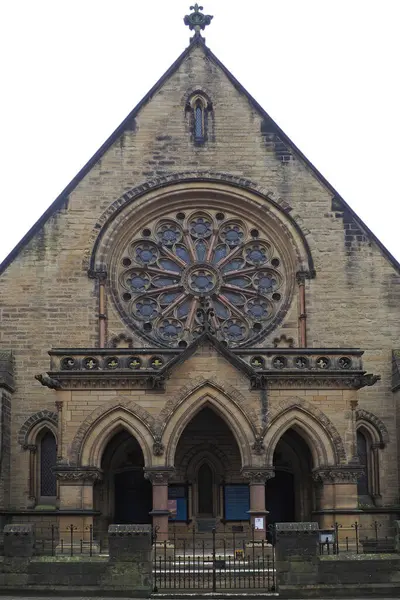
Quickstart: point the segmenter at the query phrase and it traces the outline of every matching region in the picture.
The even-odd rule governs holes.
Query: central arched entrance
[[[230,428],[222,417],[211,406],[205,405],[187,424],[180,437],[175,454],[175,465],[176,471],[174,482],[169,488],[170,507],[177,507],[172,518],[175,522],[192,521],[199,531],[209,530],[222,521],[249,521],[249,494],[248,485],[241,476],[241,454],[235,438]]]
[[[103,524],[105,526],[111,523],[121,524],[136,523],[152,523],[150,514],[152,507],[152,487],[150,482],[144,478],[144,455],[138,442],[127,430],[121,429],[109,440],[102,457],[101,466],[104,475],[103,480],[95,488],[95,508],[101,511]]]
[[[289,428],[282,436],[278,442],[274,451],[273,462],[275,470],[275,476],[266,483],[266,507],[269,512],[268,523],[310,521],[314,503],[312,475],[312,457],[310,449],[304,438],[293,428]]]

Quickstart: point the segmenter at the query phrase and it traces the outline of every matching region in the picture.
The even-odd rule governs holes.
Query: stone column
[[[164,542],[168,540],[168,520],[170,513],[168,509],[168,483],[175,470],[170,467],[150,467],[145,469],[144,477],[151,481],[153,493],[153,507],[150,515],[152,516],[154,528],[157,528],[157,542]]]
[[[36,481],[37,477],[36,460],[37,446],[33,444],[30,444],[25,447],[29,452],[29,482],[28,501],[27,508],[34,508],[36,504]]]
[[[319,485],[318,504],[318,508],[321,513],[321,527],[326,528],[334,526],[337,521],[342,527],[351,529],[351,527],[357,519],[357,515],[354,515],[354,511],[358,509],[357,481],[362,474],[363,470],[361,466],[355,464],[349,465],[326,467],[315,470],[313,474],[313,478]],[[338,510],[338,514],[334,513]]]
[[[274,468],[262,468],[244,467],[241,473],[243,477],[249,480],[250,494],[250,508],[249,512],[251,520],[251,525],[254,530],[254,542],[260,542],[266,539],[267,518],[268,512],[265,506],[265,484],[267,480],[274,477]]]
[[[96,467],[72,467],[58,464],[54,470],[57,476],[59,487],[59,500],[60,504],[59,515],[59,531],[60,541],[63,540],[63,546],[64,552],[73,544],[79,545],[82,538],[85,547],[89,547],[90,537],[93,526],[93,486],[95,482],[100,480],[102,476],[102,472]]]
[[[372,475],[373,479],[372,483],[373,491],[372,495],[375,506],[380,507],[382,506],[382,497],[380,489],[379,463],[379,452],[384,446],[380,443],[375,443],[371,445],[372,457]]]

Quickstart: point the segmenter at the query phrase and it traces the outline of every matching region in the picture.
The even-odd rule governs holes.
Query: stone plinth
[[[319,532],[318,524],[313,522],[306,522],[302,523],[276,523],[276,560],[277,578],[278,586],[296,586],[313,585],[317,582],[318,570]]]
[[[111,561],[130,561],[133,559],[143,562],[147,561],[151,564],[152,538],[152,530],[151,525],[141,525],[130,524],[126,525],[110,525],[108,529],[109,555]]]
[[[35,540],[34,524],[12,524],[4,527],[4,557],[28,558],[34,556]]]
[[[318,555],[319,543],[319,527],[317,522],[306,522],[302,523],[276,523],[276,556],[277,560],[306,560],[314,558]]]

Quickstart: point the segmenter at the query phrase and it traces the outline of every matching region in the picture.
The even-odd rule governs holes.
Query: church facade
[[[323,529],[339,523],[350,531],[355,522],[369,528],[376,521],[384,532],[399,515],[397,404],[400,385],[396,348],[400,340],[399,265],[320,173],[319,173],[209,49],[197,28],[189,46],[58,198],[1,266],[0,287],[1,326],[0,350],[1,446],[0,512],[3,522],[35,522],[38,527],[55,523],[62,531],[71,525],[105,531],[110,523],[154,523],[160,540],[170,540],[172,530],[236,527],[264,540],[270,523],[286,521],[318,521]]]

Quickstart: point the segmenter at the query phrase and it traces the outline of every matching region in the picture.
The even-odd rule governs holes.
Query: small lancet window
[[[198,101],[195,108],[195,121],[194,125],[195,131],[195,141],[200,142],[204,141],[204,113],[203,108]]]
[[[207,133],[208,113],[210,110],[210,104],[203,94],[197,93],[189,100],[187,107],[191,114],[192,139],[196,145],[203,144],[207,138]]]
[[[56,496],[56,477],[53,470],[56,464],[56,454],[57,456],[56,441],[54,436],[51,431],[46,431],[40,441],[40,497],[52,497]]]

